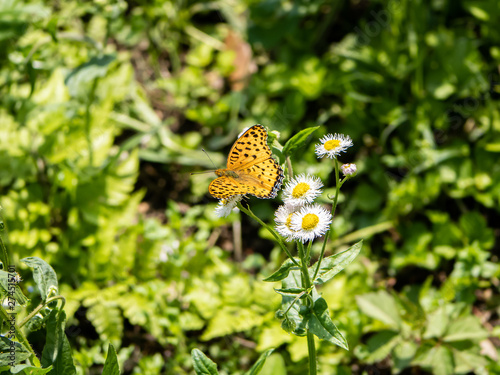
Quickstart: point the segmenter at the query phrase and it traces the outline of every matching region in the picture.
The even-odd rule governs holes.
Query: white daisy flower
[[[307,241],[311,241],[315,238],[324,235],[329,228],[332,221],[332,216],[329,211],[317,204],[309,205],[303,207],[297,212],[292,215],[290,227],[294,232],[294,238],[299,240],[304,243]]]
[[[291,205],[295,207],[302,206],[313,202],[315,198],[321,194],[321,188],[323,185],[319,177],[315,177],[308,175],[301,174],[290,181],[286,184],[283,190],[283,200],[286,205]]]
[[[241,201],[243,197],[243,195],[235,195],[225,199],[220,199],[218,205],[215,209],[215,213],[217,217],[221,218],[223,217],[227,217],[235,207],[236,207],[237,203]]]
[[[292,241],[294,237],[294,231],[290,228],[291,222],[291,218],[293,214],[298,210],[290,205],[282,205],[275,211],[275,217],[276,229],[281,236],[285,238],[286,241]]]
[[[335,135],[329,134],[320,139],[321,144],[316,144],[315,149],[318,158],[321,158],[325,156],[329,158],[335,158],[347,149],[353,145],[352,139],[347,135],[339,134],[335,133]]]
[[[341,166],[341,170],[344,175],[349,177],[353,177],[356,173],[357,172],[357,168],[356,164],[350,163],[346,164],[344,164]]]

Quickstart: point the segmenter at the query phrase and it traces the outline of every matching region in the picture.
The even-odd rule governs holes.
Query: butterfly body
[[[209,187],[210,194],[216,198],[225,199],[235,195],[243,195],[250,194],[262,199],[274,198],[281,187],[283,179],[283,172],[280,166],[272,157],[271,151],[267,143],[267,131],[260,125],[254,125],[238,138],[232,147],[228,157],[226,169],[218,169],[214,172],[219,177],[212,181]]]

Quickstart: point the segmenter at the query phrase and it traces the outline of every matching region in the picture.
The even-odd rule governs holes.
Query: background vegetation
[[[282,331],[274,313],[281,299],[263,279],[281,264],[285,255],[254,222],[235,213],[223,220],[214,216],[216,201],[206,194],[212,174],[189,176],[192,171],[214,168],[200,149],[206,148],[217,166],[223,166],[230,146],[242,128],[259,123],[279,132],[282,143],[303,127],[321,125],[313,137],[335,132],[351,135],[355,145],[342,162],[357,162],[359,175],[344,186],[334,225],[330,254],[363,237],[365,241],[360,257],[322,291],[334,319],[350,344],[350,352],[323,342],[319,347],[321,374],[388,374],[392,373],[483,374],[500,373],[499,245],[500,199],[500,3],[496,0],[311,0],[302,2],[237,0],[223,1],[29,1],[0,1],[0,200],[13,262],[25,280],[23,287],[35,306],[40,301],[30,271],[18,260],[38,255],[56,269],[69,320],[66,330],[79,373],[100,373],[109,342],[114,343],[125,374],[193,374],[189,351],[197,346],[229,374],[243,373],[267,348],[277,348],[261,374],[303,374],[306,368],[306,342]],[[315,173],[332,187],[332,164],[316,161],[312,141],[294,163],[298,172]],[[253,199],[249,201],[255,213],[270,222],[278,203]],[[44,344],[43,331],[33,331],[27,337],[39,352]]]

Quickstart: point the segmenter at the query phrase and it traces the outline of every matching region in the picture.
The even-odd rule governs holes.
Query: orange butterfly
[[[281,187],[284,176],[282,168],[279,165],[272,157],[271,151],[267,143],[267,132],[263,126],[259,125],[254,125],[241,135],[233,145],[228,157],[226,169],[217,169],[215,172],[218,177],[209,184],[209,192],[213,197],[221,199],[226,199],[235,195],[241,195],[250,194],[263,199],[275,198]]]

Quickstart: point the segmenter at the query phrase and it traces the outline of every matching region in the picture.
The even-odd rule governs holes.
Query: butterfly
[[[228,156],[226,169],[218,169],[214,171],[218,177],[209,184],[209,192],[213,197],[221,199],[226,199],[236,195],[241,195],[250,194],[262,199],[274,198],[281,187],[284,176],[282,169],[272,156],[271,150],[267,144],[267,132],[263,126],[259,125],[254,125],[242,134],[233,145]]]

